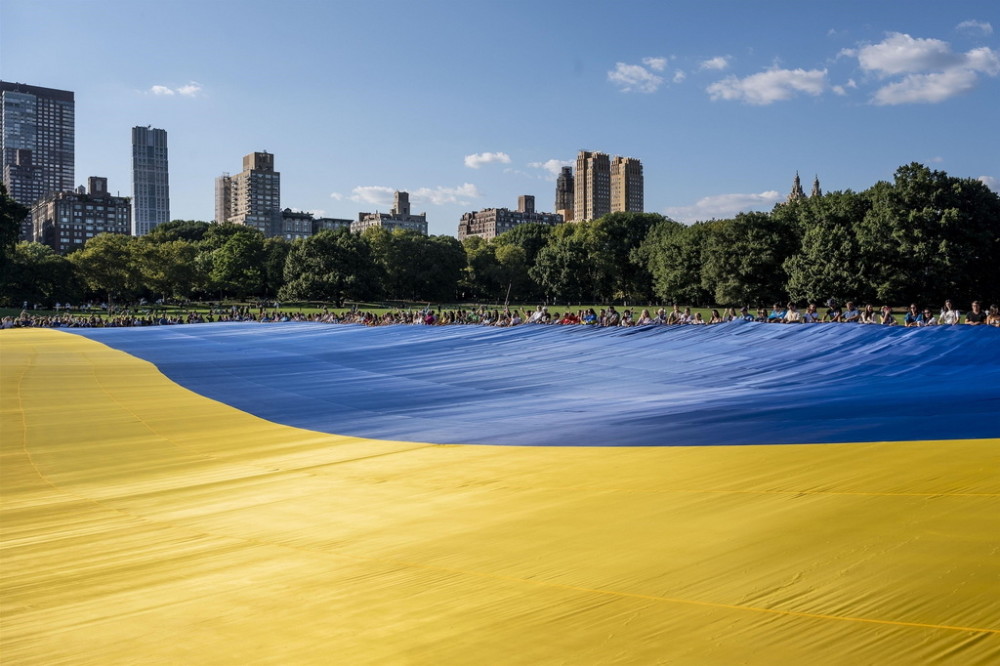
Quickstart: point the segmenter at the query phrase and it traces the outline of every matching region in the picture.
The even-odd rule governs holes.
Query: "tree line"
[[[36,243],[16,243],[16,228],[24,210],[3,194],[1,305],[18,306],[24,301],[49,305],[93,299],[118,303],[157,299],[321,301],[341,305],[347,301],[403,300],[437,302],[664,303],[733,306],[840,299],[892,304],[940,302],[946,299],[1000,301],[1000,197],[975,178],[956,178],[915,163],[897,169],[893,182],[880,181],[863,192],[839,191],[779,204],[770,212],[741,213],[732,218],[684,225],[653,213],[613,213],[597,220],[553,226],[524,224],[493,239],[426,236],[411,232],[370,229],[359,235],[341,229],[289,242],[239,225],[173,220],[140,238],[102,233],[66,257]]]

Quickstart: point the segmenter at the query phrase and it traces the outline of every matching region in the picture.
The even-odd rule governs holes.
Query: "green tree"
[[[482,300],[495,300],[506,288],[506,284],[502,283],[503,277],[501,267],[496,255],[497,248],[494,244],[479,236],[469,236],[462,241],[463,248],[466,258],[466,263],[460,283],[463,299]]]
[[[977,180],[955,178],[915,163],[898,168],[893,183],[879,182],[863,194],[871,200],[871,207],[856,230],[864,259],[864,272],[869,276],[877,299],[887,302],[937,302],[961,296],[969,298],[995,298],[1000,292],[998,273],[993,265],[1000,246],[1000,198]]]
[[[287,257],[291,249],[291,244],[283,238],[277,237],[271,237],[264,240],[264,262],[263,266],[264,284],[264,295],[272,297],[277,296],[285,281],[284,276],[284,270]]]
[[[204,283],[205,277],[200,273],[197,258],[199,250],[195,243],[182,239],[158,242],[150,241],[148,235],[140,238],[137,244],[138,258],[143,287],[152,294],[163,299],[178,298],[186,299],[191,297],[196,289]]]
[[[543,289],[548,301],[573,303],[592,302],[598,298],[597,278],[599,271],[594,265],[590,246],[585,237],[568,230],[568,232],[555,233],[546,246],[539,251],[535,263],[529,270],[529,274]]]
[[[255,230],[244,228],[244,230],[232,234],[217,248],[211,251],[211,267],[210,276],[212,285],[221,293],[241,299],[263,295],[264,287],[264,236]]]
[[[653,281],[653,291],[658,300],[668,303],[702,305],[710,302],[712,296],[703,285],[702,276],[703,253],[712,223],[697,223],[689,227],[667,220],[655,226],[636,253],[636,259],[645,260]]]
[[[833,296],[842,301],[849,298],[870,299],[875,296],[862,270],[863,260],[856,232],[856,228],[865,215],[869,207],[867,198],[848,190],[844,192],[834,192],[776,207],[772,215],[779,218],[786,213],[795,213],[789,222],[798,224],[802,235],[797,251],[784,262],[784,269],[788,277],[786,291],[794,301],[822,301]]]
[[[211,225],[207,222],[188,220],[172,220],[156,227],[143,237],[152,242],[164,242],[178,240],[185,240],[193,242],[202,241]]]
[[[515,244],[507,244],[496,246],[495,252],[501,289],[504,293],[504,300],[523,301],[540,297],[542,293],[536,282],[530,278],[528,272],[529,268],[526,257],[526,252],[524,248]]]
[[[648,301],[652,296],[652,277],[645,263],[637,252],[653,227],[666,221],[662,215],[651,213],[617,212],[605,216],[592,223],[592,261],[604,269],[599,277],[599,290],[607,300],[622,300],[634,303]]]
[[[718,220],[713,224],[705,244],[701,274],[702,285],[719,305],[758,305],[786,300],[785,284],[788,280],[783,267],[784,262],[799,247],[795,229],[766,213],[740,213],[732,220]]]
[[[308,238],[294,241],[291,245],[285,264],[284,273],[285,284],[280,288],[279,297],[283,300],[309,300],[332,301],[341,308],[346,300],[367,300],[378,296],[381,283],[381,267],[373,259],[371,247],[364,239],[345,230],[326,230]]]
[[[1,293],[0,305],[11,307],[20,307],[24,302],[44,304],[50,307],[56,303],[77,303],[83,295],[76,277],[74,265],[65,257],[58,254],[50,247],[39,243],[20,242],[14,247],[9,266],[9,279]]]
[[[511,289],[510,298],[515,301],[537,301],[543,299],[545,293],[540,284],[531,277],[530,270],[536,263],[538,254],[552,238],[553,226],[539,223],[528,223],[519,225],[493,239],[492,244],[495,248],[498,257],[502,256],[505,266],[501,271],[505,274],[502,278]],[[524,271],[519,277],[516,273],[519,255],[504,248],[518,248],[522,251]]]
[[[4,185],[0,182],[0,289],[5,289],[11,277],[8,273],[10,269],[9,264],[13,256],[15,247],[18,241],[21,222],[29,215],[29,210],[9,196]]]
[[[116,299],[130,300],[135,298],[143,286],[140,262],[139,240],[126,235],[104,233],[89,239],[82,249],[67,255],[88,288],[106,298],[109,310],[116,304]]]

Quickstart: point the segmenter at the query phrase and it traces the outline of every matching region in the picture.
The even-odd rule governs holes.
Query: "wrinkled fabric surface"
[[[1000,329],[964,326],[921,329],[854,325],[777,325],[740,322],[726,325],[595,329],[583,326],[521,326],[516,328],[334,325],[295,323],[254,325],[224,324],[157,327],[152,329],[76,329],[81,334],[150,361],[173,380],[195,392],[272,421],[328,433],[435,443],[569,446],[643,446],[849,442],[1000,437]]]
[[[1000,660],[1000,449],[996,431],[996,385],[978,382],[998,370],[992,331],[874,333],[842,327],[720,327],[666,335],[648,331],[435,329],[252,325],[199,325],[73,334],[49,330],[0,331],[0,662],[7,664],[199,663],[348,664],[712,664],[994,664]],[[595,427],[625,408],[656,421],[659,409],[639,403],[645,398],[679,415],[679,434],[632,440],[612,437],[629,426]],[[254,415],[269,399],[295,413],[323,404],[323,423],[336,424],[334,404],[345,404],[345,433]],[[757,435],[728,444],[728,415],[774,424],[771,439]],[[373,420],[402,419],[392,440],[361,433],[365,403]],[[326,375],[340,373],[355,384],[355,392],[328,393]],[[789,383],[757,381],[762,367],[783,364]],[[430,444],[462,426],[475,446]],[[942,426],[908,440],[907,418]],[[825,381],[852,414],[817,397]],[[691,393],[662,379],[687,369]],[[232,406],[227,393],[254,393],[251,406]],[[882,387],[861,400],[861,376]],[[756,411],[738,406],[756,395],[766,400]],[[575,406],[539,404],[560,395]],[[571,441],[598,427],[599,439]],[[886,433],[869,441],[855,439],[863,432]],[[477,406],[462,405],[462,387]],[[493,368],[493,382],[475,377]]]

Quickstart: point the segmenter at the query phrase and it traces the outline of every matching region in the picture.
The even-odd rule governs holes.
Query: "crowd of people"
[[[107,317],[86,311],[73,314],[69,309],[54,315],[35,315],[24,309],[18,317],[5,316],[0,323],[1,328],[34,327],[54,328],[133,327],[219,322],[292,322],[307,321],[336,324],[389,325],[474,325],[504,327],[530,324],[551,325],[586,325],[602,327],[622,327],[656,325],[710,325],[738,320],[782,324],[847,323],[916,327],[962,324],[1000,326],[1000,312],[997,305],[991,305],[987,312],[977,300],[965,314],[954,308],[951,299],[937,312],[911,304],[900,317],[888,304],[876,310],[870,303],[859,309],[851,300],[842,306],[832,298],[821,313],[814,302],[801,311],[795,303],[775,304],[769,313],[764,307],[752,312],[746,307],[740,309],[712,310],[708,320],[700,313],[675,305],[668,313],[664,308],[635,310],[626,308],[619,311],[614,305],[599,309],[587,308],[559,313],[539,304],[534,310],[483,307],[436,310],[429,307],[421,309],[397,309],[380,314],[355,308],[337,313],[326,308],[321,312],[287,311],[261,304],[255,309],[248,306],[210,309],[207,313],[165,314],[125,310]]]

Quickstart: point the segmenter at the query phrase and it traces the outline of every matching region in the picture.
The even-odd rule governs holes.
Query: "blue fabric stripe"
[[[507,329],[470,326],[392,326],[375,328],[307,323],[232,323],[113,329],[70,330],[154,363],[165,375],[193,391],[274,422],[335,434],[419,442],[516,445],[637,446],[773,444],[1000,438],[1000,329],[964,326],[918,329],[855,325],[778,325],[735,322],[721,325],[603,329],[580,326],[523,326]]]

